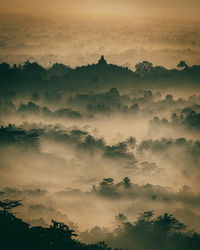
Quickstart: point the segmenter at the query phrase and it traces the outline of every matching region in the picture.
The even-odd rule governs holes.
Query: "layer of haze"
[[[131,219],[135,219],[138,213],[148,210],[154,210],[156,214],[167,212],[175,214],[177,218],[198,231],[200,207],[199,193],[199,174],[200,144],[199,125],[200,97],[196,95],[188,96],[187,92],[179,92],[179,97],[144,90],[132,89],[125,95],[113,88],[104,92],[94,93],[87,90],[88,95],[76,95],[70,96],[66,93],[62,92],[57,99],[51,99],[47,92],[29,93],[8,98],[2,99],[1,104],[1,124],[5,126],[0,129],[2,141],[0,145],[0,154],[1,158],[0,171],[1,176],[0,193],[0,198],[23,199],[24,206],[18,210],[18,215],[33,225],[47,225],[51,218],[62,221],[68,224],[73,221],[81,231],[96,226],[112,228],[114,224],[114,216],[120,213],[124,213]],[[123,184],[123,180],[127,176],[132,183],[130,187]],[[137,109],[130,105],[138,103]],[[101,103],[105,103],[102,109]]]
[[[117,214],[123,213],[131,220],[135,219],[140,212],[154,210],[157,216],[165,212],[173,214],[190,228],[199,231],[200,215],[199,181],[200,143],[200,97],[197,92],[199,88],[199,66],[189,66],[200,63],[200,23],[199,12],[200,2],[196,0],[162,0],[112,0],[108,1],[82,0],[69,1],[65,0],[0,0],[0,62],[19,63],[23,65],[10,67],[6,64],[1,64],[2,75],[0,109],[0,199],[18,199],[23,201],[24,206],[20,207],[17,215],[32,225],[46,226],[54,218],[82,231],[98,226],[110,230],[116,225],[114,219]],[[74,67],[97,62],[102,53],[108,62],[133,68],[138,61],[147,60],[157,65],[173,68],[183,59],[189,64],[175,70],[167,70],[162,67],[152,67],[152,72],[141,73],[129,72],[128,69],[107,64],[104,60],[94,65],[74,69],[53,63],[58,62]],[[100,238],[87,236],[82,241],[96,241]],[[48,68],[45,69],[31,61],[36,61]]]
[[[159,1],[155,0],[147,1],[127,0],[93,1],[89,0],[85,1],[67,1],[61,0],[57,1],[51,0],[34,1],[12,0],[0,0],[0,13],[1,17],[0,26],[0,60],[12,63],[16,62],[16,58],[19,63],[23,62],[27,58],[38,61],[44,65],[49,66],[51,62],[59,61],[72,66],[91,63],[99,58],[99,54],[105,54],[110,63],[123,64],[133,68],[138,61],[145,60],[151,61],[157,65],[162,65],[168,67],[175,67],[181,58],[186,60],[188,64],[199,64],[200,52],[200,38],[199,1],[195,0],[189,1],[173,1],[169,0]]]

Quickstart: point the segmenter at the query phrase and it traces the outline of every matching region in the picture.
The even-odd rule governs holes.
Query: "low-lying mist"
[[[176,89],[168,92],[162,89],[156,90],[152,88],[127,88],[126,90],[110,86],[95,90],[89,87],[84,90],[62,91],[58,82],[57,90],[45,89],[8,92],[4,92],[0,102],[0,159],[0,199],[6,199],[23,200],[23,205],[16,209],[18,217],[34,226],[39,225],[45,227],[51,224],[51,219],[64,222],[80,232],[81,241],[88,243],[104,240],[115,246],[117,241],[114,237],[122,231],[115,231],[119,221],[116,216],[120,214],[123,219],[133,221],[137,219],[139,214],[148,211],[154,211],[155,216],[166,213],[172,214],[190,228],[199,232],[200,212],[199,180],[200,176],[200,97],[195,92]],[[125,237],[122,242],[126,241]]]

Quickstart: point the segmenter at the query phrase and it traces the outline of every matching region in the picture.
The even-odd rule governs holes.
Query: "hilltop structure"
[[[104,57],[103,54],[99,60],[98,59],[98,64],[101,65],[106,65],[107,63],[107,62]]]

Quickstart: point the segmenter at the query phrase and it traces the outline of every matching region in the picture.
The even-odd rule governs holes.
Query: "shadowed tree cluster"
[[[13,125],[10,124],[6,127],[0,127],[0,146],[14,145],[19,146],[22,148],[30,149],[35,150],[39,150],[39,140],[38,135],[35,131],[31,131],[27,132],[24,130],[17,128]]]
[[[122,213],[115,217],[117,225],[113,232],[105,232],[99,228],[95,228],[85,232],[81,233],[81,238],[86,239],[86,242],[96,238],[103,239],[109,244],[114,247],[120,247],[124,249],[137,250],[176,250],[198,250],[200,247],[200,235],[192,231],[188,231],[185,225],[175,218],[173,215],[165,213],[162,215],[155,217],[153,211],[149,211],[140,213],[138,217],[135,222],[130,222],[126,216]]]
[[[14,208],[21,205],[21,201],[11,200],[4,200],[0,202],[0,248],[7,250],[23,250],[27,249],[32,250],[91,250],[112,250],[103,242],[87,245],[80,242],[75,238],[78,236],[73,230],[70,230],[68,226],[63,223],[52,220],[52,224],[46,228],[40,226],[34,227],[30,227],[30,225],[17,217],[10,211]]]
[[[200,73],[200,66],[198,65],[188,66],[185,61],[181,61],[177,66],[177,69],[167,69],[161,66],[155,66],[150,62],[146,61],[140,62],[135,65],[135,72],[127,68],[107,63],[103,56],[102,56],[98,63],[84,66],[80,66],[73,69],[61,64],[57,63],[47,70],[36,62],[31,62],[28,60],[22,65],[14,65],[12,66],[5,62],[0,63],[0,73],[1,77],[0,88],[2,95],[14,91],[18,93],[34,91],[39,88],[41,92],[44,91],[51,91],[55,92],[58,88],[63,91],[72,92],[90,90],[101,90],[110,87],[118,87],[122,88],[143,86],[141,87],[146,87],[150,85],[155,86],[165,87],[166,84],[172,86],[175,84],[179,86],[184,84],[198,86]]]
[[[186,226],[170,214],[164,213],[166,214],[155,217],[153,211],[148,211],[140,214],[135,222],[131,223],[123,213],[116,216],[117,226],[113,232],[108,232],[104,234],[105,241],[109,244],[113,246],[115,250],[119,249],[118,246],[121,249],[145,250],[149,249],[150,250],[199,250],[200,248],[200,235],[191,231],[186,230]],[[12,249],[49,250],[80,250],[113,250],[103,241],[99,243],[89,244],[81,243],[77,238],[78,235],[66,225],[63,223],[52,220],[52,224],[48,227],[43,227],[39,226],[31,227],[29,224],[18,218],[11,211],[12,209],[21,205],[21,200],[2,200],[0,203],[0,239],[1,249]],[[87,237],[94,233],[100,233],[101,229],[97,230],[93,230],[81,233],[81,238],[84,239],[85,233]],[[125,185],[129,185],[128,180],[124,180]]]
[[[185,225],[171,215],[166,213],[155,218],[154,218],[152,210],[147,212],[141,213],[137,220],[133,223],[128,221],[126,217],[122,214],[118,217],[118,221],[120,218],[121,223],[115,231],[115,236],[114,234],[113,239],[119,247],[123,245],[124,248],[128,248],[132,249],[143,250],[149,249],[150,250],[185,250],[190,250],[188,249],[196,250],[200,248],[200,235],[191,231],[187,231]]]

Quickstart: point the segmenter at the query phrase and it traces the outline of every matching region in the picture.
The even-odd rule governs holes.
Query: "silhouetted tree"
[[[154,68],[152,63],[151,63],[147,61],[142,61],[144,62],[141,62],[135,65],[136,73],[139,73],[140,75],[144,75],[152,72]]]
[[[21,200],[9,200],[8,199],[0,201],[0,209],[1,209],[0,211],[4,213],[9,213],[11,209],[12,210],[14,208],[19,206],[22,205]]]
[[[185,61],[181,60],[178,64],[177,67],[180,69],[184,69],[188,67],[188,66]]]
[[[100,242],[96,244],[86,245],[73,238],[78,236],[74,231],[75,230],[70,230],[68,226],[63,223],[52,220],[50,227],[44,228],[40,226],[34,227],[30,227],[30,225],[24,222],[20,219],[16,217],[11,211],[12,209],[22,205],[21,201],[15,200],[2,200],[0,203],[0,249],[7,250],[28,250],[26,249],[33,250],[111,250],[111,248],[107,246],[107,244],[103,242]]]

